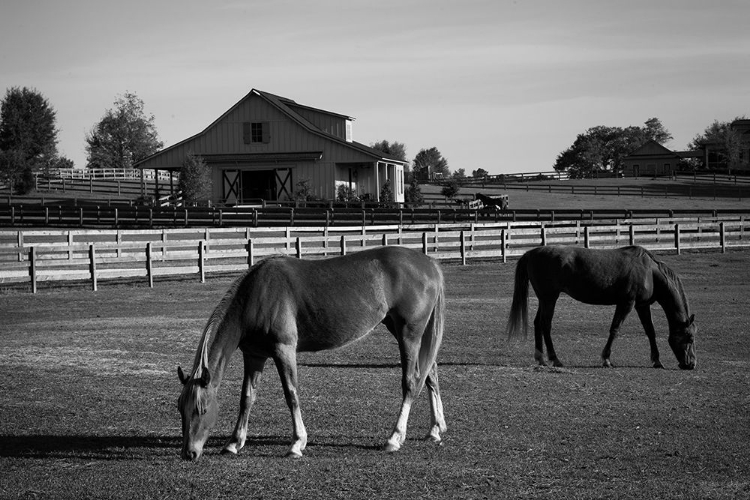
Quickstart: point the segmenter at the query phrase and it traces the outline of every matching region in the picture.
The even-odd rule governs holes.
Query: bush
[[[202,157],[189,153],[182,165],[180,176],[179,187],[182,192],[183,200],[187,202],[196,203],[209,202],[212,197],[212,185],[211,170],[205,162]]]

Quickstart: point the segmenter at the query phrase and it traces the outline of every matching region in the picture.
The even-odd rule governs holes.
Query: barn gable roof
[[[346,120],[355,120],[352,117],[328,111],[299,104],[291,99],[255,89],[251,91],[200,132],[160,151],[136,163],[134,168],[153,168],[153,160],[166,153],[174,150],[206,134],[231,114],[248,99],[259,97],[281,112],[291,120],[301,126],[308,132],[338,143],[371,157],[375,161],[386,161],[390,163],[404,164],[406,162],[388,156],[380,151],[355,141],[348,141],[321,129],[307,119],[297,110],[303,111],[305,110]],[[244,161],[259,161],[268,159],[269,153],[262,154],[263,158],[256,158],[252,155],[242,155]],[[320,155],[320,152],[308,152],[308,156]],[[287,155],[291,153],[279,152],[278,156]],[[205,155],[218,157],[228,155]]]
[[[639,148],[634,151],[627,156],[626,159],[636,159],[636,157],[666,158],[680,158],[681,156],[653,140],[649,140]]]

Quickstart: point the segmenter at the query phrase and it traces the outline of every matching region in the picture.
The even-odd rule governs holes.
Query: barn
[[[394,202],[404,202],[404,162],[353,140],[353,117],[299,104],[287,98],[254,89],[201,132],[138,162],[135,168],[161,171],[178,172],[189,154],[200,156],[212,170],[212,202],[216,204],[239,205],[255,203],[260,199],[268,201],[288,201],[294,199],[297,186],[306,184],[312,197],[324,200],[335,200],[342,185],[361,200],[380,201],[382,187],[389,181]]]
[[[673,175],[683,158],[681,154],[672,151],[653,140],[649,140],[642,146],[627,156],[623,160],[623,172],[626,177],[651,176],[666,176]]]

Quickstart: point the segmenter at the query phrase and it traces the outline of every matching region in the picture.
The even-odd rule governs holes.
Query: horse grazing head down
[[[678,325],[670,330],[668,342],[676,357],[680,368],[690,370],[695,368],[697,360],[694,343],[695,334],[697,333],[697,327],[694,321],[694,315],[691,315],[687,321]]]
[[[201,455],[211,429],[216,421],[218,413],[218,403],[216,395],[216,388],[210,385],[210,375],[207,367],[202,367],[192,377],[186,377],[179,366],[178,368],[178,377],[183,385],[183,389],[178,400],[178,409],[181,415],[182,421],[183,444],[181,456],[186,460],[197,460]]]

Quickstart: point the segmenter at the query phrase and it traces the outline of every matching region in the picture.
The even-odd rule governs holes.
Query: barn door
[[[283,200],[282,194],[285,194],[287,200],[293,200],[292,169],[275,169],[277,192],[276,200]]]
[[[225,203],[233,205],[237,204],[240,191],[240,178],[238,170],[223,170],[223,196]]]

